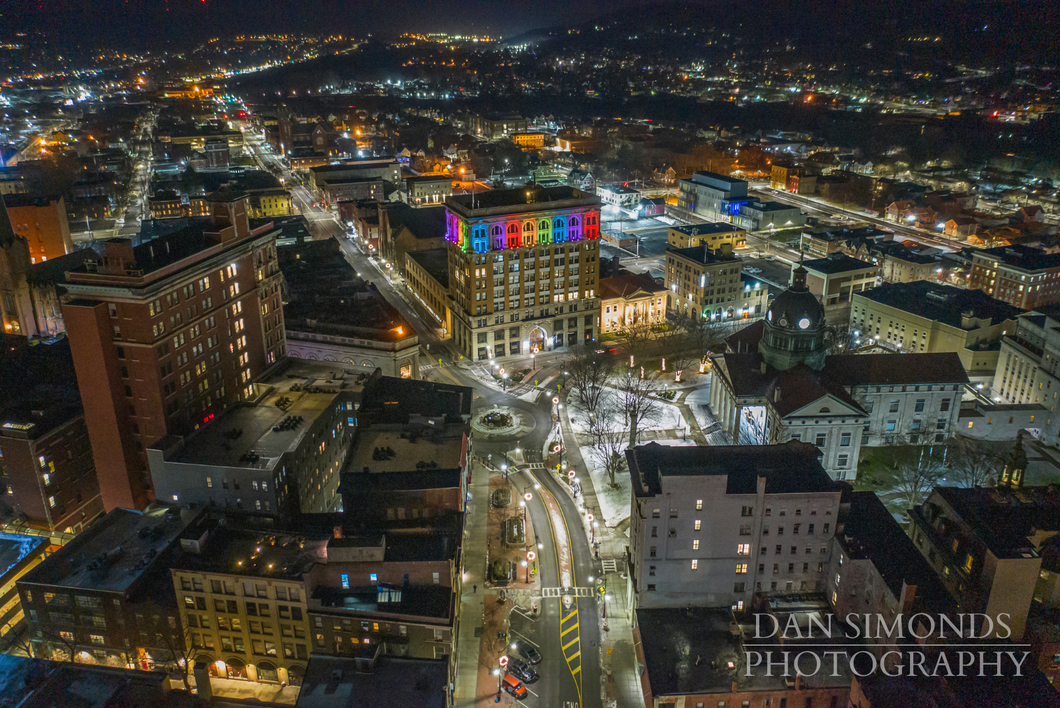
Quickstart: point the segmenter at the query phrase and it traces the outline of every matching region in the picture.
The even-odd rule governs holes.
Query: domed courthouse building
[[[733,444],[774,444],[794,439],[815,444],[822,452],[822,465],[835,480],[855,480],[861,447],[894,444],[924,444],[944,441],[956,434],[960,403],[968,379],[957,353],[918,354],[831,354],[833,331],[825,323],[824,308],[806,286],[807,271],[800,265],[793,271],[791,286],[772,301],[765,317],[726,340],[726,352],[714,357],[709,405]]]

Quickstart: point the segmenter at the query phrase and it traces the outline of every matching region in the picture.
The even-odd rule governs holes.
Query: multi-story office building
[[[449,294],[448,250],[445,247],[406,253],[404,273],[410,291],[419,302],[432,316],[442,331],[444,337],[450,335],[452,324]]]
[[[161,500],[201,507],[238,510],[252,514],[293,517],[301,513],[326,513],[340,510],[339,474],[345,460],[356,408],[366,374],[342,375],[305,362],[286,369],[282,375],[268,378],[259,383],[260,394],[219,414],[216,419],[186,437],[171,434],[159,440],[147,450],[155,495]]]
[[[1060,301],[1060,254],[1046,252],[1041,249],[1020,245],[974,251],[969,283],[970,288],[979,289],[996,298],[1022,309],[1031,310]]]
[[[410,205],[420,207],[418,206],[441,205],[452,193],[453,177],[446,175],[427,175],[429,176],[411,177],[406,179],[405,201]]]
[[[5,520],[9,531],[27,527],[47,532],[78,533],[104,511],[85,420],[79,397],[68,342],[62,341],[30,347],[24,337],[9,335],[0,338],[0,498],[8,513]]]
[[[874,287],[877,280],[877,266],[870,262],[862,261],[834,251],[828,257],[801,262],[801,266],[807,271],[806,282],[809,289],[818,299],[824,307],[826,320],[833,325],[846,325],[850,319],[852,300],[855,294]]]
[[[183,654],[184,631],[169,575],[174,549],[190,526],[201,522],[200,513],[164,505],[154,505],[143,513],[122,508],[113,510],[20,578],[17,585],[35,657],[71,660],[70,653],[77,655],[76,661],[146,669],[174,665]]]
[[[186,434],[210,420],[230,404],[255,397],[254,381],[285,357],[284,325],[280,297],[281,275],[276,258],[276,230],[270,222],[251,230],[244,193],[223,192],[212,195],[213,218],[135,247],[127,240],[108,240],[102,264],[89,263],[67,274],[68,300],[62,305],[105,508],[143,508],[152,497],[145,448],[168,434]]]
[[[849,329],[857,330],[862,337],[876,339],[887,347],[906,352],[954,352],[958,354],[969,376],[984,381],[992,381],[998,367],[1001,337],[1015,331],[1019,309],[993,298],[978,290],[967,290],[926,281],[917,281],[910,283],[886,283],[870,290],[854,294]]]
[[[817,447],[794,440],[780,445],[669,447],[652,443],[626,451],[633,491],[629,554],[629,582],[638,607],[731,606],[738,611],[749,609],[753,595],[823,591],[828,544],[836,530],[842,488],[832,481],[821,465]]]
[[[746,203],[737,204],[733,206],[733,222],[748,231],[772,231],[800,226],[806,224],[806,216],[800,211],[799,207],[772,201],[765,201],[753,200]]]
[[[175,592],[182,627],[186,628],[185,639],[197,662],[207,663],[210,676],[299,685],[312,647],[306,588],[302,577],[318,562],[327,563],[327,539],[210,524],[204,532],[198,529],[181,540],[181,549],[172,562],[170,589]]]
[[[676,226],[671,226],[668,231],[667,238],[667,245],[673,248],[682,249],[705,245],[711,250],[718,250],[722,245],[729,244],[733,249],[746,247],[746,231],[736,225],[724,222],[714,222],[716,223],[695,224]]]
[[[401,172],[399,163],[395,160],[390,158],[372,158],[366,159],[347,161],[341,164],[316,167],[309,169],[309,188],[312,193],[319,196],[323,194],[329,184],[338,185],[352,180],[371,181],[387,181],[396,187],[401,182]]]
[[[769,290],[760,282],[749,280],[745,282],[741,276],[742,260],[734,254],[731,245],[723,244],[715,251],[704,245],[681,249],[668,248],[666,252],[665,286],[669,291],[669,308],[677,314],[695,319],[704,318],[715,320],[756,318],[764,314]]]
[[[525,132],[528,127],[528,120],[516,114],[502,115],[483,115],[477,114],[470,117],[468,121],[468,131],[476,136],[487,139],[499,138],[517,132]]]
[[[65,202],[63,197],[34,197],[24,194],[10,194],[2,196],[15,233],[26,239],[30,252],[31,263],[38,263],[64,255],[74,250],[69,227]]]
[[[469,358],[481,360],[500,356],[524,354],[594,341],[599,334],[598,303],[600,199],[568,186],[545,188],[531,187],[449,197],[446,201],[450,291],[452,302],[452,337],[457,349]]]
[[[1043,416],[1028,421],[1041,430],[1041,440],[1048,445],[1056,445],[1060,440],[1060,416],[1055,415],[1060,387],[1060,314],[1055,308],[1046,308],[1043,313],[1027,313],[1018,318],[1016,329],[1002,338],[997,368],[993,378],[991,396],[1007,404],[1040,404],[1046,411]]]
[[[679,189],[678,206],[686,209],[702,217],[710,219],[727,220],[735,213],[734,206],[749,202],[748,182],[711,172],[695,172],[691,179],[680,180]]]

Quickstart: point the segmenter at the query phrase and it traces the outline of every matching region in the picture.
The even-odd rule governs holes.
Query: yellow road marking
[[[561,632],[561,638],[567,634],[568,633],[578,628],[578,623],[575,623],[565,630]]]
[[[567,648],[568,648],[572,645],[578,642],[578,637],[575,637],[574,639],[569,642],[565,645],[564,645],[560,648],[565,652]]]
[[[572,675],[580,672],[580,666],[578,666],[571,670]]]
[[[568,663],[569,663],[573,661],[580,656],[580,648],[575,654],[571,656],[566,658]]]

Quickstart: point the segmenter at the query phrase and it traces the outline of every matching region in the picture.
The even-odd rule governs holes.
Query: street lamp
[[[498,684],[497,695],[494,703],[499,703],[501,698],[501,685],[502,687],[501,670],[499,669],[494,669],[493,674],[497,676],[498,680]]]
[[[595,543],[595,526],[596,528],[595,518],[592,513],[587,513],[587,519],[590,524],[592,536],[592,543]]]

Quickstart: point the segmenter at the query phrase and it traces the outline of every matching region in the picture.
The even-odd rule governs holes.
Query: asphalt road
[[[535,644],[542,656],[542,662],[536,668],[541,678],[527,687],[532,693],[522,704],[534,708],[600,707],[600,633],[597,596],[588,578],[599,578],[599,571],[575,503],[552,475],[541,469],[516,471],[510,478],[518,489],[526,488],[535,495],[527,508],[537,536],[541,587],[555,596],[539,599],[539,613],[535,618],[516,610],[511,616],[512,640]],[[553,425],[550,399],[543,395],[539,404],[533,404],[486,386],[470,370],[446,365],[439,370],[438,377],[473,387],[478,395],[473,404],[473,413],[484,407],[507,406],[529,412],[535,420],[535,431],[518,440],[528,463],[541,461],[540,451]],[[571,585],[587,596],[573,598],[570,609],[564,607],[559,591],[562,584],[560,558],[565,548],[570,550]],[[475,450],[480,457],[492,454],[494,462],[516,447],[517,440],[476,441]],[[546,503],[552,504],[554,514],[546,510]],[[549,367],[559,367],[558,361],[551,361]]]

